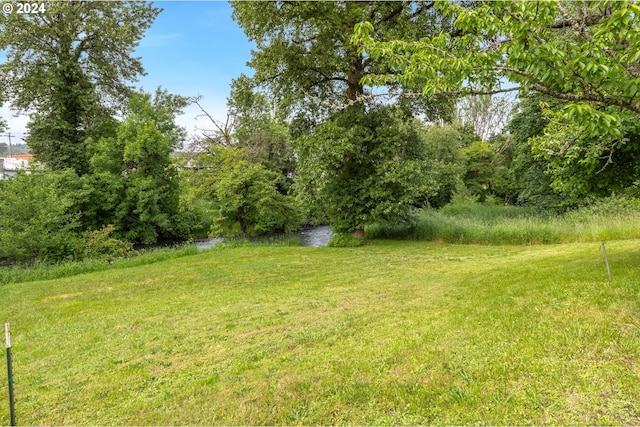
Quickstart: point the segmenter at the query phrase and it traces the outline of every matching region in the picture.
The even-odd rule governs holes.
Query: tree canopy
[[[90,154],[91,174],[99,199],[92,202],[93,209],[101,208],[99,221],[108,221],[115,226],[115,230],[129,240],[153,244],[158,238],[180,236],[179,205],[179,185],[177,172],[170,155],[183,144],[185,131],[173,122],[188,102],[186,98],[158,89],[154,95],[143,93],[132,93],[129,103],[127,115],[111,137],[103,137],[96,141],[90,140]]]
[[[352,41],[369,57],[385,61],[392,69],[387,73],[371,73],[362,79],[363,84],[380,85],[392,83],[411,85],[422,82],[422,94],[430,96],[437,94],[469,94],[492,93],[517,89],[525,93],[531,89],[568,102],[557,118],[581,127],[583,132],[614,137],[621,137],[620,118],[640,115],[640,33],[637,28],[640,17],[640,6],[634,1],[581,1],[567,2],[557,1],[490,1],[473,3],[473,7],[466,7],[462,2],[438,1],[434,6],[452,21],[456,30],[420,39],[403,38],[387,41],[376,40],[376,34],[383,31],[370,21],[359,23]]]
[[[406,215],[418,198],[426,199],[427,183],[435,186],[427,174],[423,175],[424,145],[420,135],[409,130],[410,114],[393,108],[384,108],[373,102],[364,107],[356,104],[370,93],[361,80],[368,73],[387,72],[389,68],[387,64],[363,53],[350,43],[355,24],[366,19],[374,22],[381,30],[378,39],[415,38],[435,35],[448,25],[433,7],[433,2],[297,2],[275,1],[271,2],[233,2],[234,18],[257,47],[249,64],[255,71],[253,82],[271,91],[278,109],[287,111],[286,117],[294,117],[291,126],[298,149],[298,177],[302,182],[297,188],[322,194],[323,209],[327,212],[334,227],[341,232],[362,232],[365,223],[377,220],[388,220]],[[432,117],[452,110],[453,100],[438,99],[418,104],[420,111]]]
[[[249,64],[256,71],[254,77],[257,83],[267,85],[276,96],[280,108],[291,105],[313,109],[324,107],[325,111],[332,106],[343,106],[345,102],[355,100],[366,92],[361,80],[366,74],[384,72],[389,67],[369,56],[363,55],[350,41],[356,23],[365,20],[373,22],[380,30],[378,39],[415,38],[436,34],[440,24],[438,16],[433,10],[433,2],[398,2],[394,1],[368,2],[339,1],[333,2],[305,2],[272,1],[268,2],[232,2],[233,16],[250,40],[257,44]]]
[[[34,14],[0,14],[0,49],[6,52],[6,61],[0,65],[0,84],[13,108],[31,115],[29,144],[35,154],[54,170],[72,166],[79,173],[87,173],[88,165],[84,142],[93,130],[100,127],[112,111],[121,111],[126,104],[131,88],[127,85],[144,72],[140,59],[132,55],[139,42],[160,11],[149,3],[138,1],[81,2],[49,1],[45,3],[45,12]]]
[[[24,193],[29,200],[14,198],[0,214],[0,222],[12,230],[0,232],[0,259],[67,258],[127,254],[132,244],[195,237],[197,232],[245,236],[294,230],[306,224],[331,223],[338,245],[364,242],[364,227],[414,224],[419,209],[441,208],[450,203],[525,204],[556,212],[614,192],[635,195],[640,187],[640,6],[634,0],[552,1],[432,1],[232,2],[233,17],[255,46],[249,66],[255,71],[252,77],[241,75],[232,81],[226,120],[217,120],[204,110],[198,101],[158,90],[154,95],[133,90],[130,86],[144,71],[141,60],[131,55],[161,10],[143,1],[94,2],[51,0],[36,14],[4,14],[0,16],[0,49],[7,58],[0,66],[0,100],[29,115],[27,144],[46,167],[0,180],[0,191],[9,196]],[[195,102],[213,127],[192,136],[188,154],[180,151],[187,132],[174,122],[189,102]],[[509,96],[518,92],[519,106],[514,111]]]
[[[404,116],[397,107],[378,107],[366,111],[362,108],[352,108],[335,113],[331,118],[315,128],[312,133],[301,138],[298,142],[300,153],[299,179],[308,187],[307,191],[317,193],[326,209],[335,231],[340,233],[357,232],[361,234],[365,225],[380,221],[406,220],[413,206],[435,194],[437,186],[434,180],[424,141],[417,125],[411,118]]]

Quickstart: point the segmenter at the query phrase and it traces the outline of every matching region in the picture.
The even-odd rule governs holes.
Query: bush
[[[0,260],[12,262],[24,262],[36,259],[54,261],[71,258],[75,252],[77,243],[76,231],[79,227],[78,214],[73,212],[73,203],[68,184],[78,178],[72,170],[55,172],[42,172],[20,173],[12,179],[0,181],[0,198],[2,205],[0,212]]]
[[[354,236],[348,233],[336,233],[328,243],[328,247],[355,247],[364,246],[365,240]]]
[[[193,181],[189,199],[198,198],[211,201],[207,203],[197,202],[204,213],[209,209],[211,222],[211,236],[232,237],[236,236],[247,237],[276,232],[292,232],[300,228],[303,221],[301,209],[294,197],[280,193],[278,187],[281,176],[258,163],[253,163],[247,159],[246,150],[239,148],[217,147],[214,156],[200,156],[199,162],[206,166],[206,173],[189,176]]]
[[[82,259],[100,259],[112,262],[116,259],[131,256],[134,252],[133,245],[129,242],[116,239],[111,236],[115,229],[114,225],[108,225],[102,229],[84,233],[78,244],[77,258]]]

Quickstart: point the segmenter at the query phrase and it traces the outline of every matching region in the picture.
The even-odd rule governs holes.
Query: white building
[[[16,155],[7,157],[4,158],[0,157],[0,179],[2,179],[6,176],[14,175],[17,170],[24,170],[29,169],[30,162],[32,158],[32,155]]]

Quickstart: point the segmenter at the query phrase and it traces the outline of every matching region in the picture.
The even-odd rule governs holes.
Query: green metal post
[[[13,386],[12,365],[11,343],[10,330],[10,323],[5,321],[6,350],[7,358],[8,381],[9,391],[10,414],[11,426],[16,426],[15,417],[14,394]]]

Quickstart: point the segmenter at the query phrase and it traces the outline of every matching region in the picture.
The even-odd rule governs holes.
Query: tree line
[[[210,129],[190,139],[174,120],[186,105],[200,101],[158,90],[153,94],[137,92],[128,85],[143,71],[142,59],[130,56],[161,10],[146,2],[47,2],[47,14],[0,16],[0,47],[7,55],[1,67],[2,99],[29,116],[28,144],[42,168],[0,182],[0,260],[63,259],[126,254],[134,243],[153,243],[160,239],[186,239],[200,234],[247,235],[293,230],[311,223],[330,223],[336,233],[351,235],[362,243],[366,224],[413,220],[417,209],[441,207],[454,200],[527,205],[551,212],[563,211],[593,198],[619,193],[637,195],[640,77],[638,6],[632,1],[546,2],[232,2],[233,17],[256,47],[249,65],[256,71],[252,77],[241,75],[232,82],[226,119],[209,117]],[[518,90],[518,101],[513,111],[501,94]],[[491,131],[506,124],[502,132]]]

